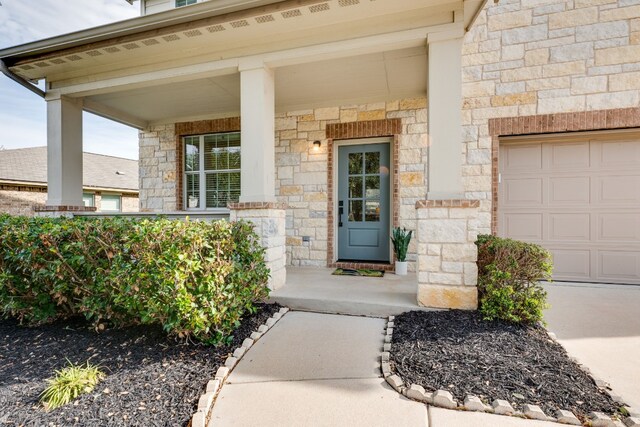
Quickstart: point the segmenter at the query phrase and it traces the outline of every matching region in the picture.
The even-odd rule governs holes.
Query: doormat
[[[348,269],[338,268],[331,274],[334,275],[357,276],[368,277],[383,277],[385,272],[385,271],[381,270],[367,269]]]

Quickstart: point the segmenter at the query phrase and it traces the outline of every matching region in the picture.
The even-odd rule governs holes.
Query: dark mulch
[[[68,320],[33,328],[21,327],[13,320],[0,320],[0,426],[186,426],[208,381],[225,359],[246,338],[281,307],[262,303],[257,314],[246,317],[234,334],[233,341],[228,345],[216,347],[171,339],[157,326],[139,326],[96,333],[84,320]],[[44,412],[37,399],[46,386],[45,379],[51,377],[54,371],[68,365],[67,359],[74,363],[91,363],[101,366],[108,376],[92,393],[80,397],[67,406],[48,412]]]
[[[591,379],[576,363],[572,362],[561,345],[549,339],[544,329],[540,327],[525,327],[507,323],[483,321],[477,312],[456,311],[408,312],[396,317],[390,358],[392,367],[407,384],[419,384],[429,391],[441,389],[449,391],[461,402],[467,394],[477,395],[487,403],[495,399],[506,399],[518,410],[526,403],[540,405],[547,415],[553,415],[556,409],[567,409],[582,417],[592,411],[599,411],[611,414],[615,413],[618,407]]]

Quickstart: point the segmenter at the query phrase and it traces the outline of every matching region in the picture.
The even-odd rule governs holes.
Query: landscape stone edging
[[[393,334],[395,316],[389,316],[385,330],[384,345],[380,360],[382,374],[388,384],[396,391],[409,399],[430,405],[450,409],[455,409],[478,412],[485,412],[500,415],[523,417],[527,419],[548,421],[572,425],[582,425],[579,419],[570,410],[557,410],[554,417],[547,416],[539,406],[530,404],[523,404],[523,412],[516,411],[508,401],[497,399],[492,402],[491,406],[484,404],[479,397],[471,395],[466,396],[463,403],[459,404],[448,390],[438,390],[432,393],[426,392],[422,386],[415,384],[406,387],[402,379],[391,371],[390,360],[390,353]],[[598,412],[591,412],[588,417],[590,426],[615,427],[619,425],[611,416]],[[617,403],[623,403],[621,398],[610,391],[607,383],[593,376],[589,369],[572,358],[593,380],[596,385],[604,390]],[[622,420],[626,427],[640,427],[640,419],[635,417],[633,415]],[[554,333],[547,331],[549,338],[558,344],[557,338]]]
[[[262,325],[247,338],[243,341],[242,345],[234,350],[231,356],[228,356],[223,365],[218,368],[213,379],[208,382],[206,388],[205,393],[199,398],[197,410],[192,417],[191,422],[191,427],[206,427],[216,399],[227,378],[248,350],[271,328],[289,311],[289,307],[282,307],[279,311],[274,314]]]

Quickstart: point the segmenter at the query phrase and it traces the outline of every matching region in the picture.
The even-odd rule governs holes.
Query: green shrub
[[[55,376],[47,380],[48,386],[41,395],[41,401],[47,410],[55,409],[68,403],[82,394],[90,393],[101,380],[106,376],[98,367],[92,365],[87,362],[86,366],[75,365],[71,365],[55,372]]]
[[[544,310],[547,306],[546,300],[547,294],[538,281],[551,279],[552,266],[550,253],[538,245],[487,235],[480,235],[476,243],[478,247],[478,285],[480,301],[480,310],[484,318],[488,320],[500,319],[511,322],[531,324],[542,320]]]
[[[196,222],[163,219],[137,220],[118,218],[95,219],[91,218],[31,218],[0,215],[0,312],[30,324],[37,324],[80,314],[97,323],[104,321],[120,326],[137,323],[163,325],[166,331],[183,336],[194,336],[202,341],[215,342],[230,334],[245,313],[254,311],[253,302],[266,298],[268,291],[266,285],[269,273],[264,261],[264,251],[251,225],[244,222],[230,223],[226,221]]]
[[[408,231],[404,228],[396,227],[393,231],[391,238],[394,248],[394,252],[398,261],[405,262],[409,245],[412,237],[412,231]]]

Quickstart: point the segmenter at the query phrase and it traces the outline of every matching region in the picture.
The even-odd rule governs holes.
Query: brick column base
[[[266,250],[265,255],[265,260],[267,265],[270,270],[270,278],[268,284],[269,289],[274,290],[278,289],[284,285],[286,281],[286,241],[285,230],[286,206],[278,203],[264,202],[252,202],[248,203],[235,203],[229,204],[230,214],[230,220],[233,221],[243,220],[253,222],[255,231],[261,239],[261,243]]]
[[[477,248],[475,244],[477,237],[477,227],[476,220],[479,202],[475,200],[423,200],[416,203],[417,221],[418,261],[417,265],[418,277],[418,304],[425,307],[476,310],[478,303],[477,280]]]

